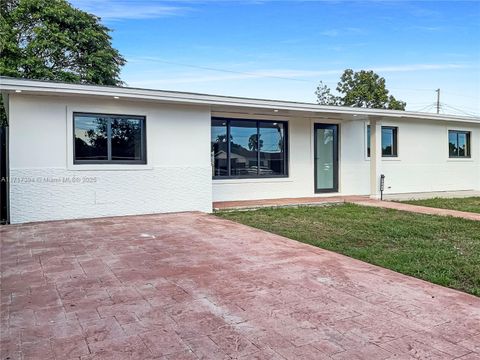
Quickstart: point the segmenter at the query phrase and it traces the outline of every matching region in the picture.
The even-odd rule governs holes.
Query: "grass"
[[[466,198],[436,198],[420,200],[402,201],[404,203],[415,205],[426,206],[435,208],[439,208],[456,210],[476,213],[480,213],[480,197],[468,197]]]
[[[350,204],[323,207],[271,208],[250,211],[218,212],[217,216],[235,221],[342,254],[438,284],[480,296],[480,223],[458,218],[417,214],[388,209],[373,208]]]

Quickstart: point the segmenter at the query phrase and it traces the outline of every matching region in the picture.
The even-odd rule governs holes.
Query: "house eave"
[[[277,110],[305,116],[323,116],[334,114],[348,120],[367,120],[372,117],[384,119],[393,118],[403,120],[416,119],[470,123],[480,124],[480,117],[473,117],[405,111],[378,109],[373,109],[333,106],[326,106],[310,103],[293,102],[289,101],[247,98],[183,92],[134,88],[63,83],[57,82],[0,77],[0,91],[10,93],[21,91],[26,94],[47,95],[66,96],[64,95],[77,96],[102,97],[111,99],[117,97],[122,100],[139,101],[152,101],[165,103],[208,106],[214,111],[227,111],[231,109],[250,111],[255,110]]]

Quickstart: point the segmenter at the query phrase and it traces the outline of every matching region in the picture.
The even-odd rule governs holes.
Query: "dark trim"
[[[471,131],[463,130],[448,130],[448,150],[449,158],[456,159],[470,159],[471,157]],[[457,147],[458,149],[458,142],[459,144],[458,135],[461,134],[465,134],[467,137],[467,154],[469,154],[464,156],[456,155],[451,155],[450,152],[450,133],[455,133],[456,137]]]
[[[279,123],[283,124],[284,130],[284,155],[283,159],[284,163],[284,174],[278,175],[258,175],[260,160],[260,151],[257,151],[257,175],[238,175],[216,176],[212,176],[212,180],[223,180],[246,179],[257,179],[280,178],[289,178],[289,139],[288,134],[289,132],[288,121],[282,120],[269,120],[245,118],[212,117],[211,120],[223,121],[226,122],[227,148],[227,170],[228,174],[231,174],[231,143],[230,139],[231,131],[230,121],[252,121],[256,122],[257,132],[257,143],[260,130],[260,123]]]
[[[380,135],[380,141],[382,141],[383,135],[383,130],[392,130],[392,138],[393,143],[392,154],[383,154],[383,143],[381,144],[382,152],[382,157],[389,158],[394,158],[398,157],[398,127],[394,126],[382,126],[381,129],[382,133]]]
[[[119,114],[98,113],[78,112],[73,112],[72,120],[73,140],[73,164],[77,165],[88,164],[99,165],[103,164],[108,165],[122,164],[129,165],[143,165],[147,164],[147,156],[146,147],[147,149],[146,140],[146,116]],[[75,118],[78,116],[100,116],[109,117],[107,125],[107,156],[108,160],[77,160],[75,157]],[[134,119],[141,120],[141,143],[140,147],[141,151],[141,160],[112,160],[111,137],[111,118],[117,118]]]
[[[9,173],[9,126],[0,127],[0,225],[10,223],[10,215],[9,186],[10,182]]]
[[[314,193],[323,193],[338,192],[339,184],[339,140],[339,134],[340,126],[337,124],[333,124],[315,123],[314,126]],[[333,188],[318,188],[317,179],[317,138],[316,133],[317,129],[334,129],[334,141],[333,164],[334,168],[333,181]]]
[[[396,126],[381,126],[380,141],[381,142],[380,147],[382,152],[381,157],[384,158],[397,158],[398,156],[398,127]],[[385,129],[392,129],[394,130],[393,137],[393,146],[394,154],[390,155],[387,155],[383,154],[383,145],[382,140],[383,130]],[[370,158],[371,150],[370,138],[371,126],[369,123],[367,126],[367,132],[366,136],[367,142],[367,158]]]

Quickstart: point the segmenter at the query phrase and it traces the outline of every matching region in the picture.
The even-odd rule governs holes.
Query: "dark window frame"
[[[381,144],[382,158],[397,158],[398,156],[398,127],[396,126],[381,126],[380,140]],[[385,129],[389,129],[393,130],[393,143],[392,154],[388,155],[390,154],[385,155],[383,152],[383,140],[382,142],[383,134],[383,130]],[[367,158],[370,158],[371,153],[370,134],[371,128],[369,123],[367,126]]]
[[[90,164],[97,165],[143,165],[147,164],[147,154],[146,147],[147,149],[146,126],[146,116],[138,115],[117,114],[105,113],[77,112],[73,112],[72,120],[73,126],[73,164],[76,165]],[[102,116],[108,118],[107,133],[107,146],[108,160],[77,160],[75,152],[75,138],[76,140],[75,131],[76,128],[75,123],[76,116]],[[112,160],[111,128],[112,118],[120,118],[141,120],[141,159],[137,160]]]
[[[465,130],[450,130],[449,128],[448,133],[448,150],[449,158],[456,159],[470,159],[471,157],[471,131]],[[458,150],[459,136],[461,134],[465,134],[466,136],[466,154],[462,156],[458,154],[453,156],[450,152],[450,135],[451,133],[455,133],[456,137],[457,148]]]
[[[282,120],[266,120],[262,119],[240,118],[218,117],[211,117],[211,124],[213,120],[223,121],[226,122],[227,152],[227,173],[230,175],[212,175],[212,180],[247,179],[257,179],[280,178],[289,178],[289,139],[288,135],[289,131],[288,126],[288,121]],[[231,131],[230,121],[251,121],[256,122],[257,133],[257,137],[260,131],[259,123],[279,123],[283,124],[284,132],[284,154],[283,158],[284,164],[284,174],[274,175],[261,175],[257,173],[256,175],[248,174],[250,175],[231,175],[231,143],[230,139]],[[257,150],[257,164],[260,164],[260,149]]]
[[[339,144],[340,128],[340,124],[315,123],[314,126],[314,193],[333,193],[338,192],[339,188]],[[317,148],[318,144],[316,134],[317,129],[332,129],[334,134],[333,147],[333,165],[334,169],[333,180],[333,188],[318,188],[317,171],[318,167],[317,160]]]
[[[384,154],[383,150],[383,140],[382,143],[382,157],[391,158],[399,157],[398,156],[398,127],[392,126],[382,126],[381,140],[383,137],[383,130],[392,130],[392,141],[393,141],[391,154]]]

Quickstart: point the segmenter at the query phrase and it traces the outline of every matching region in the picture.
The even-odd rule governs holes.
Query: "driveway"
[[[228,359],[233,358],[256,359],[480,359],[480,298],[437,286],[340,255],[201,213],[172,214],[42,223],[1,227],[1,359]]]

